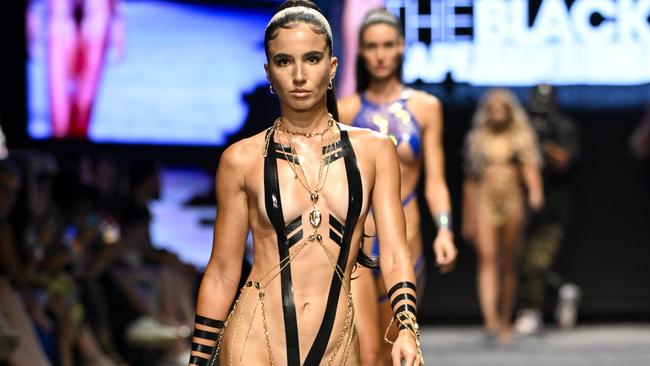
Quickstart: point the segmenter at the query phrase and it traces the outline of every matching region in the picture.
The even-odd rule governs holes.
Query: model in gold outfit
[[[488,91],[480,103],[473,119],[473,125],[466,142],[466,180],[464,186],[464,196],[463,233],[465,237],[474,241],[478,256],[477,287],[485,333],[498,336],[499,340],[508,343],[511,339],[511,325],[512,307],[516,292],[517,271],[516,266],[517,248],[522,230],[527,206],[534,210],[541,209],[544,199],[540,171],[540,157],[534,132],[529,124],[527,115],[513,94],[505,89],[494,89]]]

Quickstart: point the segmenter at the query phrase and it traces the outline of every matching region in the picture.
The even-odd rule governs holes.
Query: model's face
[[[373,79],[384,79],[393,76],[398,68],[403,53],[404,45],[403,39],[394,27],[387,24],[380,23],[369,26],[364,30],[361,38],[360,53],[364,60],[368,71]]]
[[[512,117],[511,110],[505,97],[498,95],[494,95],[486,102],[487,114],[487,118],[488,126],[490,127],[499,129],[507,127]]]
[[[337,65],[337,59],[331,56],[324,36],[315,32],[310,25],[303,23],[298,23],[287,29],[280,28],[275,39],[269,41],[269,63],[265,65],[267,76],[281,102],[290,108],[296,110],[306,110],[311,108],[319,102],[324,102],[326,93],[329,83],[334,77]]]

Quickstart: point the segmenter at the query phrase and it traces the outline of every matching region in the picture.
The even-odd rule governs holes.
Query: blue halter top
[[[421,148],[420,133],[420,126],[414,116],[407,108],[407,100],[411,91],[405,88],[397,101],[386,104],[376,104],[368,100],[365,94],[361,94],[361,109],[353,120],[352,125],[358,127],[371,129],[386,134],[398,146],[404,142],[408,143],[415,157],[419,157]]]

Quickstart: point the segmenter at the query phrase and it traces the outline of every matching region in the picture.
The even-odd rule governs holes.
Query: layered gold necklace
[[[281,117],[275,121],[276,129],[282,132],[287,138],[291,154],[295,156],[298,160],[298,165],[289,157],[284,149],[280,149],[287,160],[296,180],[298,180],[305,190],[309,193],[312,204],[312,209],[309,215],[309,221],[314,231],[312,235],[316,240],[321,241],[322,237],[317,230],[322,220],[322,215],[318,206],[319,194],[323,188],[327,178],[330,164],[327,164],[327,160],[324,155],[321,156],[317,181],[315,188],[310,185],[305,171],[300,163],[299,156],[293,144],[292,135],[298,135],[310,138],[313,136],[320,136],[321,140],[321,152],[327,146],[331,145],[334,139],[334,131],[333,133],[334,121],[331,115],[326,126],[322,131],[316,133],[294,132],[286,129],[282,126]],[[329,136],[327,145],[323,145],[324,136],[327,132]]]

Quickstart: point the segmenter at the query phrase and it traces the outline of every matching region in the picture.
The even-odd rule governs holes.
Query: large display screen
[[[145,0],[141,1],[107,0],[48,0],[31,2],[28,17],[29,58],[28,65],[29,95],[29,135],[34,139],[61,138],[87,138],[95,142],[153,144],[219,145],[225,143],[227,135],[239,130],[248,110],[242,96],[266,80],[263,65],[265,61],[262,40],[264,29],[279,1],[270,1],[252,6],[250,1],[233,1],[229,4],[193,4],[183,1]]]
[[[543,82],[558,85],[636,85],[650,82],[650,0],[393,0],[386,0],[387,8],[403,18],[407,48],[404,71],[405,81],[412,82],[418,79],[430,83],[440,82],[449,76],[455,81],[476,85],[527,86]]]

